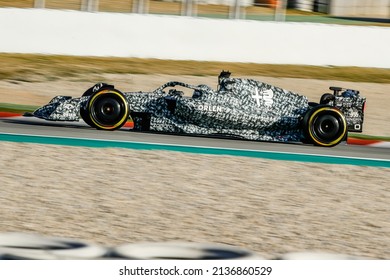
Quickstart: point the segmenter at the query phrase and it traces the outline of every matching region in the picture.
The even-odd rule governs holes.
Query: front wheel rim
[[[119,127],[127,120],[128,114],[128,110],[127,103],[123,96],[118,92],[106,90],[98,93],[92,97],[89,106],[89,110],[91,115],[91,119],[94,124],[99,128],[104,129],[114,129]]]

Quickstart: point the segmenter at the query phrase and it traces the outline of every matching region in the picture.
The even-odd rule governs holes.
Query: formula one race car
[[[361,97],[358,91],[336,87],[330,87],[334,94],[324,94],[321,98],[319,103],[308,102],[307,97],[258,81],[250,79],[230,78],[230,72],[223,71],[219,76],[217,91],[205,85],[196,86],[174,81],[165,84],[151,92],[122,92],[116,89],[111,85],[103,83],[96,84],[85,92],[81,97],[75,98],[68,96],[57,96],[48,104],[36,110],[33,114],[36,117],[54,121],[77,121],[81,118],[92,127],[103,130],[112,130],[119,129],[131,118],[134,124],[132,129],[138,131],[153,131],[171,133],[205,135],[213,136],[220,135],[252,140],[283,142],[298,142],[309,143],[321,146],[334,146],[347,139],[348,131],[362,132],[365,102],[365,98]],[[190,89],[193,96],[187,96],[181,91],[177,90],[178,86]]]

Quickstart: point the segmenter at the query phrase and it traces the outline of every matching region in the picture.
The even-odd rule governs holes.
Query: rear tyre
[[[322,106],[320,105],[309,110],[306,114],[303,121],[304,123],[304,133],[307,141],[319,146],[330,147],[334,146],[338,144],[342,141],[346,139],[347,135],[347,125],[346,120],[343,114],[337,108],[324,105]]]
[[[82,118],[87,122],[87,124],[89,120],[92,123],[90,125],[98,129],[107,130],[113,130],[118,129],[125,124],[129,117],[129,107],[127,102],[123,94],[119,91],[115,89],[104,89],[91,95],[87,103],[86,108],[88,114],[86,118]]]

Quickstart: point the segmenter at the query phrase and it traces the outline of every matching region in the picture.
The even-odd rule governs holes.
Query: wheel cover
[[[336,109],[328,107],[324,107],[313,112],[309,120],[308,124],[309,128],[308,131],[311,139],[317,144],[323,146],[333,146],[341,142],[345,135],[347,131],[347,126],[346,121],[344,117],[341,112]]]
[[[118,92],[110,90],[104,90],[94,95],[89,102],[89,110],[91,117],[92,122],[99,128],[104,129],[115,129],[121,126],[127,120],[128,116],[128,108],[127,103],[123,95]]]

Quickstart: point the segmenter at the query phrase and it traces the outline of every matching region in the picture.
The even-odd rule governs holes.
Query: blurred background
[[[0,50],[0,111],[30,112],[59,94],[77,96],[98,81],[113,83],[120,89],[153,90],[165,82],[178,79],[193,84],[216,84],[216,76],[222,69],[229,70],[236,76],[256,76],[269,83],[304,94],[314,101],[331,85],[359,89],[369,100],[364,132],[369,135],[379,135],[388,142],[390,135],[389,111],[390,69],[373,62],[389,62],[388,55],[390,16],[390,0],[115,0],[0,0],[0,8],[26,8],[22,9],[0,9]],[[36,146],[2,142],[0,162],[0,211],[2,215],[0,231],[33,232],[50,236],[65,236],[114,246],[130,242],[183,241],[232,244],[258,252],[266,258],[272,258],[278,253],[318,250],[365,257],[389,259],[389,191],[389,171],[385,169],[354,166],[337,166],[290,162],[204,156],[150,152],[105,150],[93,153],[72,146],[62,151],[58,147]],[[212,54],[216,57],[224,51],[230,58],[239,53],[248,55],[251,61],[237,63],[237,57],[227,61],[206,58]],[[104,12],[121,13],[175,15],[180,17],[124,16]],[[233,19],[229,20],[196,20],[192,30],[186,29],[194,19],[186,17]],[[282,24],[256,21],[310,22],[332,24]],[[47,238],[38,236],[29,246],[38,248]],[[150,55],[166,52],[168,60]],[[269,61],[254,62],[257,53]],[[176,37],[162,34],[167,29],[175,31]],[[362,57],[370,62],[370,66],[359,66]],[[84,12],[50,11],[37,9],[61,9]],[[271,38],[273,44],[262,44],[262,38]],[[10,236],[7,245],[21,241]],[[100,31],[107,38],[96,43]],[[241,36],[249,33],[256,29],[256,36]],[[337,26],[333,24],[364,25],[370,26]],[[142,27],[144,32],[138,32],[131,26]],[[312,64],[304,64],[306,58],[312,58]],[[195,61],[194,54],[201,56],[202,61]],[[81,49],[84,56],[73,56]],[[329,174],[332,174],[333,183],[329,185]],[[253,44],[243,44],[245,38]],[[146,48],[150,52],[141,57]],[[184,55],[175,61],[177,54]],[[80,28],[81,33],[71,32]],[[374,28],[370,25],[387,26]],[[224,32],[231,36],[220,36]],[[215,35],[208,37],[204,33]]]
[[[352,1],[348,0],[69,0],[65,1],[59,0],[0,0],[0,7],[37,8],[62,9],[78,10],[95,12],[147,13],[219,18],[227,18],[261,20],[294,21],[323,22],[336,23],[361,24],[368,22],[390,23],[390,0],[356,0]]]

